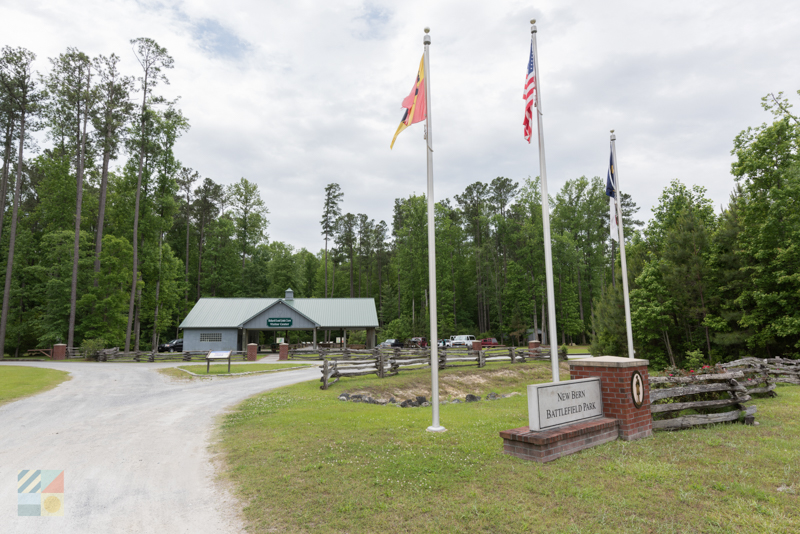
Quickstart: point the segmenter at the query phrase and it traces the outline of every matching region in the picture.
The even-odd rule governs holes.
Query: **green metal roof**
[[[306,298],[295,298],[291,300],[272,298],[201,298],[180,325],[180,329],[189,328],[239,328],[246,322],[277,302],[282,301],[324,328],[373,328],[379,326],[374,298],[336,298],[328,299]]]

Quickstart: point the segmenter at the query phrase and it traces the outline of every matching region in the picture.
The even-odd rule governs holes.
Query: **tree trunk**
[[[78,125],[78,132],[80,136],[80,146],[78,155],[77,176],[77,191],[74,247],[73,254],[73,263],[71,287],[70,308],[68,336],[67,346],[72,348],[74,341],[74,334],[76,314],[77,286],[78,271],[79,265],[81,215],[82,207],[83,179],[85,163],[85,147],[87,132],[86,134],[88,119],[88,110],[84,109],[83,120],[83,131],[81,135],[80,118]],[[84,108],[86,107],[86,102],[84,102]]]
[[[159,308],[160,288],[162,271],[162,264],[163,230],[160,229],[159,236],[159,258],[158,275],[155,293],[155,304],[153,326],[152,347],[153,351],[157,348],[156,344],[157,340],[158,322]],[[188,287],[186,292],[187,298],[186,302],[188,303]],[[188,260],[187,262],[187,275],[188,273]],[[161,215],[163,221],[163,212]],[[188,275],[187,280],[188,282]]]
[[[324,298],[329,298],[328,293],[328,236],[326,232],[325,237],[325,287]]]
[[[612,286],[614,290],[616,289],[615,266],[616,250],[615,243],[612,239],[611,246],[611,268],[612,282]]]
[[[563,300],[562,285],[562,274],[560,269],[559,274],[559,310],[563,318],[564,312]],[[561,329],[562,333],[562,345],[565,344],[565,330],[563,322]],[[557,340],[553,340],[556,342],[557,344]]]
[[[584,312],[582,297],[582,289],[580,268],[578,266],[577,270],[578,274],[578,288],[579,306],[580,318],[582,326],[581,336],[582,344],[585,345],[586,343],[585,334],[584,327],[585,329]]]
[[[668,334],[667,330],[662,330],[662,332],[665,343],[669,358],[671,366],[676,368],[676,364],[669,340]]]
[[[354,298],[354,279],[353,258],[352,249],[351,249],[349,257],[350,267],[350,298]]]
[[[9,122],[6,129],[5,146],[3,170],[0,185],[0,242],[2,242],[2,235],[5,210],[5,204],[7,193],[7,186],[9,174],[9,166],[11,161],[11,157],[13,130],[12,126],[13,122],[9,116]]]
[[[532,309],[533,307],[533,321],[534,335],[538,341],[539,332],[537,312],[536,306],[535,291],[532,297],[533,303]],[[532,281],[532,289],[535,284],[535,279],[532,272],[528,274],[530,274]]]
[[[140,336],[141,332],[140,317],[142,294],[142,290],[140,284],[137,290],[137,301],[135,311],[135,325],[134,330],[135,334],[135,347],[134,349],[137,353],[140,349]]]
[[[376,259],[377,261],[378,288],[378,301],[379,299],[378,308],[380,310],[379,319],[379,326],[383,326],[383,319],[382,296],[382,271],[380,259],[379,254]]]
[[[99,275],[101,268],[101,261],[102,243],[104,228],[104,221],[108,179],[108,174],[110,158],[110,150],[106,148],[103,155],[103,163],[101,177],[101,181],[99,201],[99,210],[96,236],[95,255],[94,269],[95,275],[93,285],[98,288],[99,280]],[[105,141],[108,142],[108,136]]]
[[[709,331],[707,325],[703,324],[705,331],[705,335],[707,343],[708,354],[710,363],[711,359],[711,349]],[[704,302],[704,298],[702,286],[702,283],[700,283],[699,288],[700,297],[701,301],[701,305],[703,312],[703,318],[704,320],[707,314]],[[700,276],[698,274],[698,280],[700,280]]]
[[[186,227],[186,243],[185,266],[185,296],[184,315],[188,310],[188,294],[189,290],[188,283],[189,261],[190,230],[189,195],[189,191],[187,186],[187,204]],[[159,250],[159,255],[161,255],[161,250]],[[159,274],[161,269],[159,266]]]
[[[451,276],[453,283],[453,322],[454,328],[457,332],[457,322],[456,303],[457,305],[456,296],[456,282],[454,272],[454,253],[451,249]]]
[[[397,276],[398,280],[397,282],[398,302],[398,320],[401,316],[401,303],[400,282],[400,270],[398,267],[397,272]]]
[[[333,297],[335,293],[335,274],[336,264],[334,261],[333,265],[332,274],[332,280],[331,297]]]
[[[140,204],[141,187],[144,163],[145,145],[145,117],[148,77],[149,72],[145,72],[143,90],[142,113],[140,125],[141,142],[137,178],[137,182],[134,211],[134,223],[132,245],[133,243],[133,265],[132,284],[129,303],[128,321],[126,330],[125,353],[129,352],[136,293],[138,276],[138,231]],[[138,346],[138,334],[137,336],[137,348]]]
[[[548,345],[549,341],[547,338],[547,318],[545,310],[545,300],[543,296],[542,303],[542,311],[541,320],[542,338],[541,345]]]
[[[11,281],[12,277],[18,214],[20,199],[20,189],[22,170],[24,140],[25,136],[25,111],[21,111],[18,165],[13,204],[6,273],[3,297],[2,314],[0,318],[0,360],[3,359],[5,344],[10,297]]]
[[[202,258],[204,239],[204,230],[205,216],[204,213],[201,217],[200,232],[200,237],[198,251],[198,269],[197,292],[197,300],[201,299],[201,284],[202,262]]]

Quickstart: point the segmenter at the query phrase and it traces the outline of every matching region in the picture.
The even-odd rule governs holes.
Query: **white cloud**
[[[323,188],[330,182],[339,182],[345,193],[344,210],[390,221],[394,198],[425,191],[425,159],[421,124],[402,133],[392,152],[388,147],[401,116],[400,103],[410,89],[422,51],[422,27],[432,27],[431,82],[436,198],[451,197],[470,183],[503,175],[517,180],[539,173],[535,144],[528,146],[522,138],[522,88],[529,43],[529,18],[538,18],[539,55],[550,190],[553,195],[568,178],[606,174],[609,129],[616,129],[621,185],[643,209],[644,217],[672,178],[706,186],[717,205],[726,203],[733,183],[729,173],[733,137],[741,130],[769,119],[760,107],[760,97],[771,91],[795,92],[800,86],[793,64],[800,45],[800,7],[790,0],[756,4],[721,2],[543,2],[534,10],[528,2],[428,1],[205,1],[201,2],[97,1],[17,1],[0,5],[5,44],[30,48],[39,55],[38,68],[45,71],[48,60],[72,45],[91,55],[118,53],[128,74],[138,72],[128,39],[148,35],[167,48],[175,60],[170,86],[160,87],[167,97],[181,96],[180,105],[193,127],[179,142],[177,153],[184,164],[215,180],[229,184],[243,176],[258,183],[271,212],[270,238],[317,250],[322,246],[319,225]]]

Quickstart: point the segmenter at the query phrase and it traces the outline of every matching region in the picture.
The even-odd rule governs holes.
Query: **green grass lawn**
[[[31,367],[22,367],[14,365],[0,365],[0,405],[28,396],[48,390],[69,379],[69,373],[64,371]]]
[[[305,367],[309,366],[302,363],[250,364],[235,364],[231,363],[230,372],[232,374],[256,372],[257,371],[273,371],[292,368]],[[212,375],[224,374],[228,374],[228,363],[223,364],[211,364],[209,374]],[[179,366],[179,368],[198,374],[206,374],[206,364],[194,365]]]
[[[440,374],[442,397],[517,391],[524,394],[494,401],[441,405],[439,414],[446,433],[434,434],[424,431],[431,423],[431,408],[405,408],[338,401],[339,392],[366,393],[381,399],[393,394],[399,401],[414,394],[430,394],[429,373],[410,372],[382,380],[370,377],[344,379],[323,392],[316,381],[277,390],[249,399],[223,420],[220,444],[227,457],[227,474],[245,503],[248,532],[456,532],[675,533],[680,532],[749,533],[753,532],[792,533],[800,531],[800,417],[800,387],[777,387],[778,398],[757,400],[759,426],[728,424],[671,433],[660,432],[650,439],[633,442],[616,441],[543,465],[503,454],[499,431],[527,425],[526,384],[550,381],[549,362],[446,370]],[[567,378],[566,365],[562,364],[562,378]]]

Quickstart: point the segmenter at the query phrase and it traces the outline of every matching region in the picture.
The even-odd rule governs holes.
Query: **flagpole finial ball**
[[[533,24],[537,23],[536,22],[536,19],[531,19],[530,23]]]
[[[616,131],[612,129],[611,131],[610,129],[610,133],[612,133],[612,134]]]
[[[429,27],[425,27],[424,30],[424,31],[426,34],[430,32],[430,28]]]

